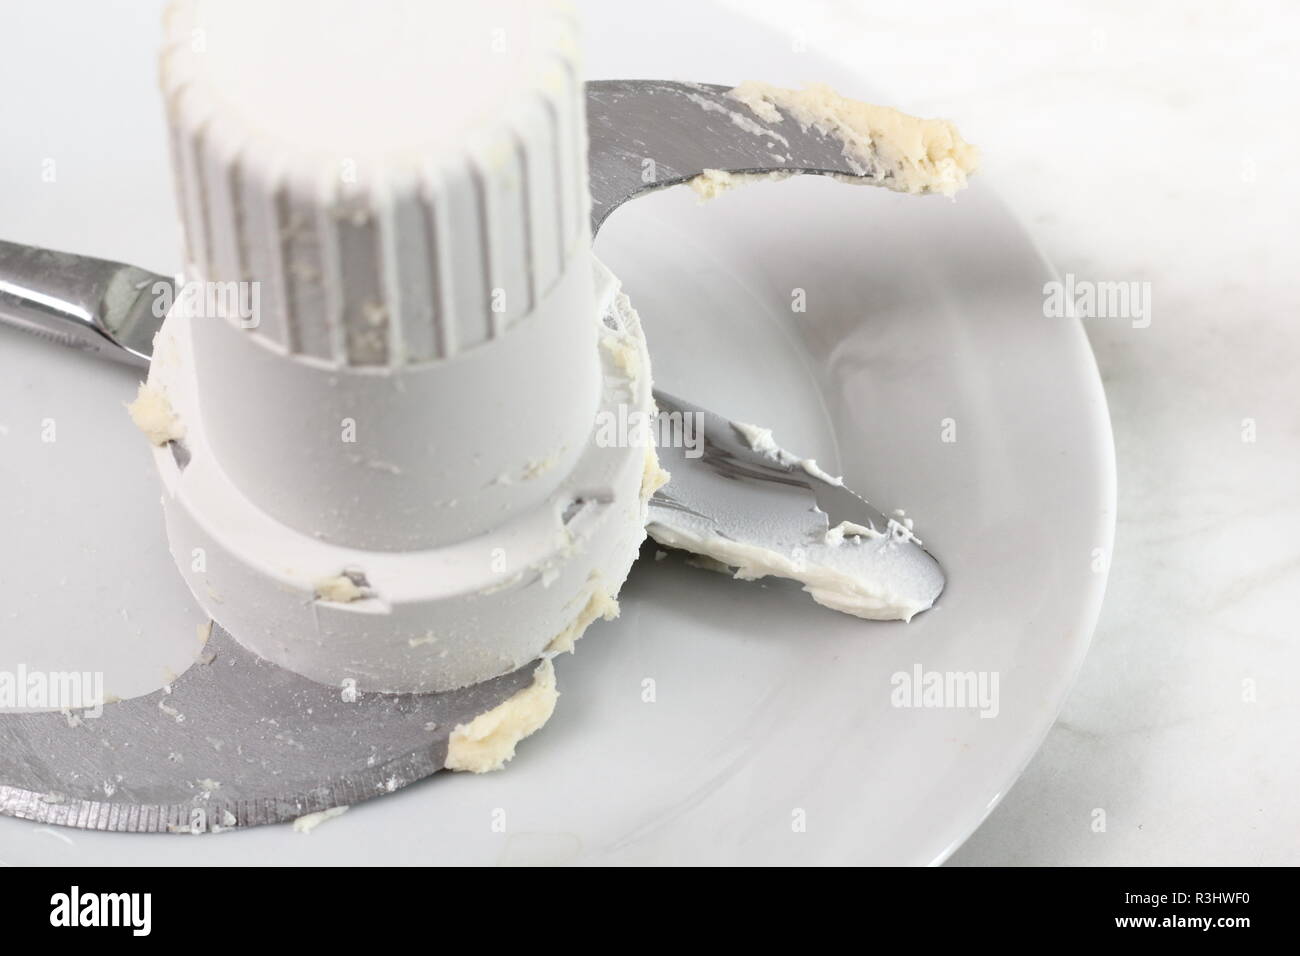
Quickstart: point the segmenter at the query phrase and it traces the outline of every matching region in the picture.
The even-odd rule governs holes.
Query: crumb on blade
[[[772,158],[778,165],[792,161],[788,152],[782,153],[777,143],[788,143],[779,133],[754,121],[753,116],[770,125],[792,120],[806,133],[812,131],[837,141],[846,171],[830,174],[836,179],[849,184],[882,186],[895,191],[914,194],[935,193],[952,196],[967,185],[968,178],[979,167],[979,149],[967,142],[949,120],[913,116],[894,109],[844,97],[825,84],[810,84],[801,90],[779,88],[762,82],[747,81],[727,92],[725,97],[748,111],[730,110],[718,102],[692,97],[707,111],[730,113],[732,123],[756,136],[766,138]],[[735,186],[764,179],[780,179],[802,171],[797,169],[758,173],[706,169],[688,182],[703,202]]]
[[[292,824],[293,831],[297,833],[309,833],[321,824],[342,814],[348,810],[350,806],[344,805],[306,814],[294,820]]]
[[[136,399],[126,406],[133,422],[155,446],[162,446],[170,441],[182,439],[185,434],[185,429],[176,414],[167,396],[160,390],[142,381],[139,385]]]
[[[365,591],[349,575],[343,574],[323,579],[315,583],[315,597],[321,600],[339,603],[349,603],[360,599],[365,596]]]
[[[519,691],[507,700],[475,718],[470,723],[457,725],[449,739],[447,757],[444,766],[449,770],[483,773],[502,769],[514,755],[518,743],[542,727],[553,713],[558,695],[552,661],[548,658],[541,661],[535,670],[532,684]]]
[[[599,617],[607,621],[615,620],[620,615],[620,607],[617,599],[597,585],[592,591],[588,600],[579,614],[569,625],[549,642],[546,647],[546,652],[557,654],[566,652],[573,653],[578,639],[582,637],[589,625]]]
[[[702,173],[686,182],[696,194],[700,202],[708,201],[741,185],[763,181],[782,181],[800,173],[795,170],[776,170],[765,173],[744,173],[705,168]]]

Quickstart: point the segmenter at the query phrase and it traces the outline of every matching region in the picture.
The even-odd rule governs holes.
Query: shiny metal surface
[[[905,597],[922,609],[928,609],[942,592],[946,580],[941,567],[901,521],[882,512],[841,484],[835,484],[806,469],[801,459],[783,450],[775,455],[755,450],[731,420],[665,393],[655,393],[661,413],[694,417],[701,425],[700,457],[687,447],[659,447],[660,462],[674,477],[651,501],[647,528],[652,538],[673,547],[685,536],[690,550],[725,562],[722,552],[712,553],[706,541],[719,539],[726,549],[739,544],[793,561],[806,576],[832,571]],[[871,529],[881,536],[833,544],[827,542],[827,530],[845,521]]]
[[[17,244],[0,240],[0,322],[68,347],[127,364],[147,367],[153,337],[164,318],[154,308],[160,282],[171,288],[173,280],[130,265]]]
[[[642,193],[684,183],[708,169],[751,174],[773,173],[838,175],[862,178],[848,161],[841,142],[812,128],[806,130],[787,115],[777,122],[762,119],[739,102],[726,96],[731,87],[710,84],[649,80],[605,80],[586,83],[592,230],[594,235],[614,208]]]
[[[0,715],[0,813],[37,822],[106,831],[204,833],[288,821],[308,813],[351,804],[396,790],[441,770],[452,730],[531,684],[534,663],[499,678],[453,692],[422,695],[367,694],[315,683],[254,656],[215,625],[199,660],[165,689],[141,697],[104,704],[100,715],[54,712]]]

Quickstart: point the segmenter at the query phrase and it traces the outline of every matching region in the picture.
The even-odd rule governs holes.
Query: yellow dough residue
[[[345,575],[340,575],[320,580],[315,585],[315,596],[321,600],[340,603],[348,603],[359,599],[365,595],[364,590],[351,578]]]
[[[805,129],[814,128],[841,141],[844,155],[859,175],[870,176],[888,188],[907,193],[937,192],[950,196],[966,185],[968,175],[978,167],[979,150],[964,140],[951,122],[939,119],[921,119],[893,109],[845,98],[825,84],[811,84],[804,90],[783,89],[750,80],[733,89],[728,95],[768,122],[780,122],[785,112]]]
[[[532,684],[496,707],[480,715],[468,724],[457,725],[450,737],[445,767],[450,770],[483,773],[502,769],[514,755],[518,743],[542,727],[552,715],[558,696],[553,665],[550,659],[544,659],[536,667]]]
[[[610,622],[619,616],[620,606],[615,598],[597,587],[591,594],[586,605],[576,618],[547,645],[545,650],[549,653],[574,653],[576,641],[583,635],[590,624],[600,617]]]
[[[640,492],[643,504],[648,501],[658,490],[668,483],[671,477],[670,473],[662,468],[659,462],[657,453],[653,445],[649,445],[646,451],[642,481]]]
[[[136,400],[127,405],[127,409],[134,423],[149,439],[155,446],[161,446],[172,440],[179,440],[185,436],[185,428],[176,415],[166,395],[160,390],[142,382],[139,386]]]
[[[797,174],[791,171],[778,170],[767,173],[734,173],[723,170],[707,168],[701,173],[686,182],[694,190],[701,202],[708,201],[740,185],[761,181],[781,181]]]
[[[350,808],[346,805],[331,808],[321,811],[306,814],[294,820],[292,826],[294,832],[301,833],[309,833],[321,824],[342,814]]]
[[[640,360],[635,346],[623,337],[613,334],[606,334],[601,337],[601,346],[610,353],[619,369],[630,380],[635,381],[640,375]]]

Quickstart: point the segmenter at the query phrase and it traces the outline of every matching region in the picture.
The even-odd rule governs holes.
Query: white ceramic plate
[[[1087,648],[1101,599],[1114,522],[1114,455],[1102,387],[1079,324],[1042,317],[1042,285],[1050,273],[1021,228],[979,182],[954,204],[811,179],[749,187],[702,207],[683,189],[655,195],[621,209],[603,231],[597,251],[622,277],[647,327],[659,384],[734,417],[769,425],[790,449],[814,456],[884,508],[904,507],[950,577],[939,606],[908,625],[864,623],[817,607],[792,585],[736,582],[671,559],[639,565],[624,588],[622,618],[596,627],[558,667],[562,698],[553,722],[524,745],[508,772],[482,777],[447,774],[356,808],[305,837],[282,826],[196,840],[58,831],[0,818],[0,862],[297,863],[925,863],[941,861],[970,834],[1019,774],[1051,725]],[[0,665],[99,667],[116,693],[146,692],[192,655],[195,611],[166,554],[149,456],[122,413],[134,377],[0,329],[0,496],[7,514],[0,580],[23,582],[0,618]],[[744,55],[708,70],[723,54],[667,9],[648,27],[588,6],[592,75],[692,76],[706,81],[764,75]],[[891,675],[922,670],[998,675],[998,715],[984,719],[974,709],[893,707]],[[86,241],[86,211],[25,198],[10,237],[105,255],[112,251]],[[151,196],[165,188],[162,132],[148,115],[136,140],[141,169],[123,164],[115,188]],[[120,259],[159,241],[140,231],[174,229],[166,220],[124,223]],[[805,56],[800,69],[853,90],[855,79]],[[761,52],[773,38],[740,22],[735,48]],[[44,419],[58,421],[58,441],[39,441]],[[805,291],[807,312],[792,311],[794,289]],[[80,122],[53,93],[64,123]],[[716,13],[691,6],[694,25]]]

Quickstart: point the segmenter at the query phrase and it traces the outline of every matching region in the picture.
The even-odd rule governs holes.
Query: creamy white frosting
[[[541,661],[534,672],[533,682],[502,703],[465,724],[458,725],[450,736],[445,767],[452,770],[483,773],[501,769],[514,755],[519,742],[542,727],[552,715],[559,695],[552,661],[548,658]]]
[[[931,607],[930,602],[919,602],[912,595],[891,587],[881,580],[854,573],[850,565],[837,566],[832,555],[824,553],[830,549],[861,547],[874,536],[856,537],[839,529],[834,541],[828,540],[822,552],[812,547],[799,557],[715,535],[698,535],[652,523],[649,529],[651,537],[658,543],[708,557],[730,568],[735,579],[750,581],[772,576],[798,581],[817,603],[837,611],[870,620],[910,620],[916,614]]]
[[[325,822],[341,815],[348,810],[349,806],[340,806],[306,814],[294,820],[292,826],[295,833],[309,833]]]
[[[883,531],[845,519],[825,530],[818,540],[801,542],[785,551],[715,532],[708,520],[677,522],[673,528],[653,521],[646,530],[656,542],[693,553],[695,567],[728,572],[738,579],[751,580],[772,576],[798,580],[817,603],[844,613],[873,620],[908,620],[933,604],[933,590],[901,566],[888,560],[889,550],[904,543],[920,545],[912,532],[910,519],[888,519]],[[826,473],[813,459],[802,458],[785,450],[775,440],[771,429],[743,422],[730,423],[751,449],[785,468],[800,468],[815,480],[843,488],[843,479]]]

